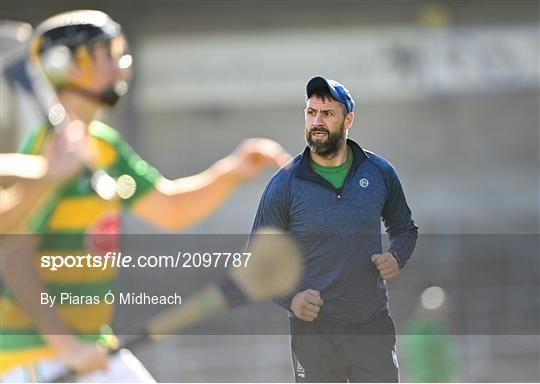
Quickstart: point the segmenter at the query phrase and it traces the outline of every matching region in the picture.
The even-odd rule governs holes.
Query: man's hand
[[[371,260],[375,265],[379,271],[382,279],[388,280],[397,277],[399,274],[399,266],[395,258],[392,253],[388,252],[382,254],[376,254],[372,255]]]
[[[264,168],[270,166],[281,167],[291,159],[290,154],[286,152],[282,146],[273,140],[261,138],[252,138],[244,140],[230,156],[234,165],[233,170],[235,176],[242,180],[249,180],[258,176]]]
[[[99,370],[108,370],[108,360],[107,351],[105,347],[96,343],[89,343],[79,341],[66,335],[65,337],[70,337],[71,340],[67,344],[60,348],[57,348],[60,358],[74,371],[81,375],[89,374]]]
[[[47,169],[45,175],[46,178],[53,181],[61,181],[66,180],[73,176],[85,166],[90,163],[91,154],[87,136],[86,128],[83,122],[75,120],[67,125],[62,131],[53,134],[44,155],[47,161]]]
[[[320,291],[309,289],[302,292],[297,293],[294,297],[291,303],[290,308],[298,319],[311,322],[317,318],[320,308],[323,305],[323,301],[320,296]]]

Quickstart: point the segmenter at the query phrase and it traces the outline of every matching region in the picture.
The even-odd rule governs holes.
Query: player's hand
[[[87,164],[90,162],[90,149],[88,143],[85,124],[76,120],[71,122],[59,132],[52,135],[45,152],[45,157],[47,161],[47,170],[44,177],[52,181],[63,181],[73,176],[83,168]]]
[[[399,275],[399,266],[395,258],[392,253],[388,252],[382,254],[376,254],[372,255],[371,260],[379,271],[381,278],[387,280],[395,278]]]
[[[108,360],[107,351],[105,347],[96,343],[81,342],[77,340],[72,341],[68,347],[60,349],[59,351],[60,358],[74,371],[78,374],[82,375],[91,373],[100,370],[108,370]]]
[[[302,292],[297,293],[292,300],[290,308],[298,319],[311,322],[315,320],[318,316],[319,311],[321,306],[323,305],[323,301],[320,296],[320,291],[309,289]]]
[[[233,171],[236,177],[242,180],[249,180],[258,176],[265,167],[280,167],[287,163],[291,158],[290,154],[284,150],[282,146],[273,140],[261,138],[251,138],[242,141],[235,151],[231,155],[234,166]]]

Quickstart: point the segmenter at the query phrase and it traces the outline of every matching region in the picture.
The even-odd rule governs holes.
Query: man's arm
[[[22,178],[16,184],[6,190],[1,190],[0,203],[0,233],[3,234],[13,232],[26,232],[25,224],[26,220],[34,209],[42,203],[54,188],[54,185],[40,179],[36,180]]]
[[[289,225],[289,198],[288,184],[284,176],[279,174],[272,178],[266,187],[261,197],[250,235],[252,235],[262,228],[270,227],[280,229],[287,232]],[[289,311],[291,310],[291,303],[297,291],[293,291],[287,296],[277,298],[272,301]]]
[[[389,239],[388,251],[385,257],[373,261],[378,265],[377,260],[386,263],[393,258],[396,262],[398,268],[402,269],[410,258],[414,249],[418,235],[418,228],[413,221],[411,211],[408,205],[403,192],[403,188],[394,168],[388,164],[384,171],[388,189],[388,196],[382,211],[382,218],[384,222]]]
[[[26,155],[15,153],[0,154],[0,178],[2,187],[7,189],[0,189],[0,233],[7,233],[19,228],[21,223],[35,206],[44,189],[48,189],[47,184],[43,182],[45,178],[47,166],[47,161],[43,156],[31,155]]]
[[[58,186],[81,169],[84,163],[88,162],[89,152],[85,135],[85,125],[79,121],[73,121],[60,132],[53,134],[46,148],[44,155],[32,155],[13,153],[0,155],[0,179],[2,188],[9,186],[9,188],[0,190],[0,233],[7,233],[15,231],[25,232],[24,224],[33,211],[43,203]]]
[[[47,163],[44,157],[39,155],[30,155],[18,153],[2,153],[0,156],[0,178],[2,187],[10,186],[11,185],[22,179],[33,180],[37,180],[45,175],[47,167]]]
[[[268,184],[261,198],[251,233],[252,235],[261,228],[268,227],[278,228],[284,231],[288,231],[290,216],[290,207],[288,183],[285,177],[280,178],[277,174]],[[316,319],[324,302],[321,298],[319,291],[310,288],[300,292],[297,288],[285,296],[272,300],[277,304],[289,312],[292,311],[295,317],[304,321],[311,322]]]
[[[260,174],[263,169],[270,166],[283,166],[290,158],[289,154],[276,142],[268,139],[247,139],[232,154],[220,160],[203,172],[193,176],[172,180],[161,177],[157,182],[155,189],[146,194],[133,204],[132,211],[139,216],[163,228],[171,230],[180,229],[196,222],[206,217],[216,210],[236,188],[242,182],[253,178]]]

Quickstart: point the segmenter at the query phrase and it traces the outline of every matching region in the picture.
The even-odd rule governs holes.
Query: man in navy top
[[[392,165],[380,156],[365,150],[347,137],[354,120],[354,101],[346,88],[338,82],[318,76],[309,80],[306,87],[305,132],[307,148],[276,173],[268,184],[261,199],[253,227],[253,231],[263,227],[278,227],[292,235],[302,250],[305,264],[305,273],[297,289],[288,296],[275,301],[287,310],[290,318],[293,364],[296,382],[395,382],[399,381],[394,324],[389,315],[387,280],[397,277],[411,255],[416,244],[417,228],[412,218],[398,177]],[[388,251],[382,252],[381,217],[389,238]]]

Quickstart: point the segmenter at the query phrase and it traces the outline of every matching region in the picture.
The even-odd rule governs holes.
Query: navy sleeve
[[[288,201],[288,183],[280,178],[278,174],[271,179],[262,195],[254,221],[250,236],[250,241],[252,235],[261,228],[269,227],[287,231],[288,229],[289,206]],[[286,296],[274,299],[274,302],[287,310],[290,310],[290,304],[296,292],[293,292]]]
[[[270,180],[264,191],[260,201],[251,232],[252,234],[263,227],[268,227],[277,228],[287,232],[288,226],[288,209],[286,184],[277,180],[276,176]]]
[[[389,236],[389,245],[388,252],[390,252],[396,257],[399,267],[402,269],[411,256],[417,241],[418,228],[413,221],[410,208],[407,204],[399,178],[394,168],[389,164],[384,170],[388,191],[386,202],[382,211],[382,216],[386,231]]]

